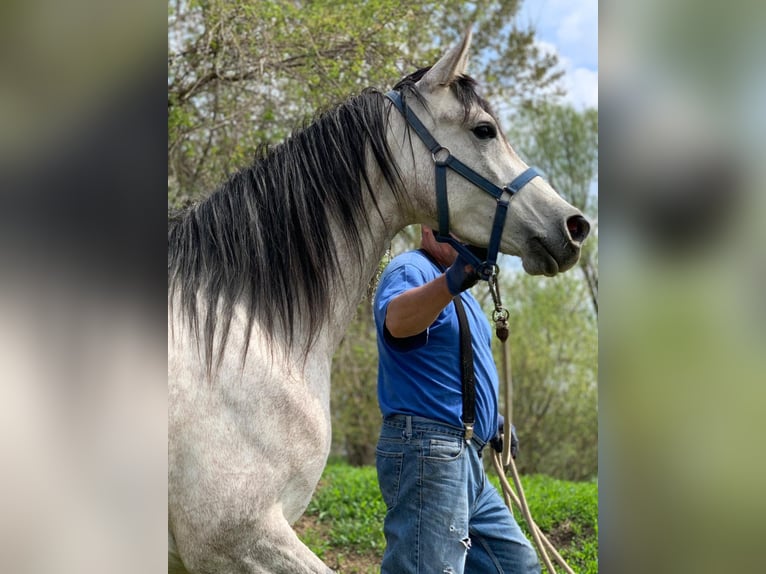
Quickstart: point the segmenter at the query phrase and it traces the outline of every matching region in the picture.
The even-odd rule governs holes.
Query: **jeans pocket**
[[[429,496],[441,501],[454,500],[455,492],[464,491],[466,482],[467,463],[465,440],[461,437],[451,437],[444,436],[430,438],[424,441],[421,465],[421,481],[425,490],[429,492]]]
[[[376,448],[376,466],[378,477],[378,481],[383,500],[386,505],[387,511],[395,506],[397,502],[399,493],[403,460],[403,452],[389,452]]]
[[[424,453],[424,458],[428,461],[439,462],[441,461],[448,462],[456,460],[463,454],[465,446],[465,441],[461,438],[453,439],[430,439],[427,443],[427,449]]]

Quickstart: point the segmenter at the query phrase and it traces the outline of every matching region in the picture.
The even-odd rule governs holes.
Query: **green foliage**
[[[597,408],[597,333],[595,317],[589,307],[588,294],[582,281],[570,274],[549,278],[533,277],[519,272],[515,275],[505,274],[501,279],[502,292],[513,295],[505,300],[510,313],[513,396],[513,420],[518,432],[522,454],[517,462],[523,473],[541,473],[569,480],[589,480],[597,475],[597,443],[598,431]],[[497,345],[496,364],[502,365]]]
[[[331,463],[326,468],[321,481],[304,516],[295,526],[300,538],[316,553],[331,566],[338,567],[340,572],[377,572],[385,547],[385,540],[382,529],[386,509],[379,492],[376,473],[373,467],[351,467],[341,463]],[[581,574],[596,574],[598,570],[598,543],[597,508],[598,488],[595,482],[567,482],[540,475],[522,476],[522,481],[533,518],[575,570]],[[498,478],[491,474],[490,481],[499,489]],[[515,514],[522,527],[527,527],[517,510]]]
[[[579,574],[598,574],[598,487],[596,482],[572,482],[557,480],[544,475],[522,475],[521,480],[532,517],[570,566]],[[531,534],[519,511],[515,509],[515,515],[526,535],[531,539]],[[500,492],[499,479],[492,473],[490,480]]]
[[[353,467],[343,464],[327,465],[322,480],[306,512],[316,517],[319,523],[326,523],[329,527],[326,538],[332,546],[363,551],[381,551],[386,547],[382,531],[382,522],[386,509],[378,487],[375,467]]]
[[[566,199],[585,213],[594,215],[596,207],[590,188],[598,173],[598,111],[590,108],[580,112],[570,106],[543,101],[525,105],[511,124],[513,128],[509,135],[523,157],[531,164],[540,167],[551,185]]]
[[[598,313],[598,252],[597,229],[597,194],[593,190],[593,183],[598,179],[598,112],[594,109],[578,111],[570,106],[557,104],[549,101],[540,101],[523,106],[517,117],[509,124],[513,127],[509,135],[514,144],[528,163],[540,167],[550,183],[562,196],[588,216],[591,221],[591,238],[584,243],[578,267],[587,285],[594,310]]]
[[[331,375],[332,379],[331,412],[333,432],[333,452],[344,456],[347,462],[353,465],[373,464],[374,460],[374,451],[381,420],[377,399],[377,365],[378,361],[375,326],[369,301],[365,299],[359,306],[355,320],[351,324],[334,357]]]

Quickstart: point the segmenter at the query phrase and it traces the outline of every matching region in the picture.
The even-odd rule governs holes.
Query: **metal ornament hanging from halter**
[[[501,342],[505,343],[509,335],[509,329],[508,324],[509,312],[502,304],[498,282],[497,265],[488,280],[489,291],[492,297],[495,308],[492,314],[492,319],[495,324],[495,331],[496,335]]]

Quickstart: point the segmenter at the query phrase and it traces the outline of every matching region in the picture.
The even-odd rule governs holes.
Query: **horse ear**
[[[441,58],[423,77],[420,82],[425,86],[433,88],[440,86],[448,86],[459,76],[464,74],[467,66],[469,49],[472,37],[472,30],[469,26],[460,43],[456,45],[445,54]]]

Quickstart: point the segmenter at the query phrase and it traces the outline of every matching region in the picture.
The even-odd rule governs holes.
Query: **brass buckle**
[[[474,433],[474,424],[472,423],[464,423],[465,433],[465,437],[466,443],[468,443],[472,440]]]

